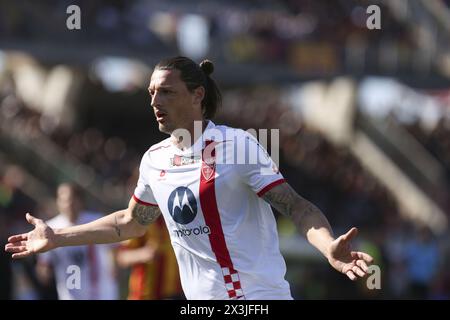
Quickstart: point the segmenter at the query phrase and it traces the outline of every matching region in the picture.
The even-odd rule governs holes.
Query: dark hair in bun
[[[200,63],[200,67],[207,76],[211,75],[214,71],[214,65],[210,60],[206,59]]]

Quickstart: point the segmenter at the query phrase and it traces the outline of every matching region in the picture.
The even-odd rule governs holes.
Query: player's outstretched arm
[[[353,228],[343,235],[335,239],[330,224],[322,212],[313,204],[296,193],[288,183],[283,183],[273,188],[262,197],[281,213],[291,217],[301,234],[326,257],[331,265],[338,271],[347,275],[351,280],[355,280],[359,277],[364,277],[367,273],[368,269],[367,264],[372,262],[373,258],[368,254],[351,250],[350,242],[357,234],[357,229]]]
[[[26,217],[27,221],[35,227],[30,232],[12,236],[8,238],[8,242],[5,246],[5,251],[13,253],[12,258],[22,258],[33,254],[47,251],[58,247],[91,244],[97,244],[118,242],[127,239],[141,236],[146,232],[148,224],[154,222],[161,213],[157,206],[144,206],[131,199],[127,209],[115,212],[89,223],[60,229],[52,229],[42,220],[34,217],[27,212]]]

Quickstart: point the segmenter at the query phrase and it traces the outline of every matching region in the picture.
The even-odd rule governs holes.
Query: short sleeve
[[[148,180],[149,170],[149,164],[147,163],[148,159],[148,152],[146,152],[142,158],[139,170],[139,178],[133,195],[133,199],[140,204],[148,206],[157,206],[157,203],[155,199]]]
[[[236,150],[238,154],[237,159],[241,157],[241,161],[237,161],[238,173],[245,184],[246,184],[260,197],[274,187],[285,182],[284,178],[280,172],[277,166],[265,149],[252,135],[242,130],[242,136],[236,141]],[[244,164],[242,161],[245,157]]]

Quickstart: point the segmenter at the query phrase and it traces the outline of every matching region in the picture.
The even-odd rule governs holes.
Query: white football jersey
[[[203,134],[191,147],[182,151],[171,142],[169,138],[153,146],[145,153],[141,162],[139,180],[133,196],[139,204],[159,206],[170,234],[171,240],[178,262],[183,290],[188,299],[292,299],[288,282],[285,279],[286,267],[285,262],[280,252],[275,218],[270,206],[261,197],[265,192],[285,181],[270,157],[253,136],[243,130],[222,126],[217,126],[210,121]]]
[[[114,270],[114,263],[111,254],[112,245],[105,244],[103,245],[73,246],[69,247],[62,247],[37,255],[40,263],[51,264],[54,270],[58,297],[61,300],[111,300],[118,299],[118,288]],[[60,214],[46,222],[51,228],[64,228],[74,225],[87,223],[102,217],[100,214],[81,212],[76,222],[73,225],[66,216]]]

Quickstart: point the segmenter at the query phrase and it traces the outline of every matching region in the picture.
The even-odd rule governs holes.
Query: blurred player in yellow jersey
[[[150,225],[144,236],[128,240],[118,251],[117,256],[117,262],[119,266],[124,268],[131,267],[131,271],[129,279],[129,287],[128,300],[150,300],[173,299],[185,299],[183,293],[181,286],[177,262],[170,242],[170,238],[161,216],[155,223]]]

